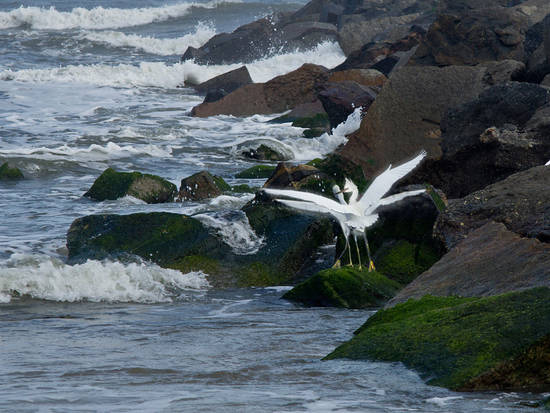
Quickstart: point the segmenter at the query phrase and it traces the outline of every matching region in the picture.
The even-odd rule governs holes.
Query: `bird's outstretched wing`
[[[333,200],[326,197],[307,192],[291,190],[272,189],[266,188],[263,191],[270,195],[286,197],[309,202],[329,210],[332,210],[339,213],[345,213],[349,212],[347,209],[347,205],[343,205]]]
[[[315,204],[311,202],[302,201],[298,201],[285,199],[276,199],[274,200],[292,208],[307,212],[326,214],[330,214],[330,210],[324,207]]]
[[[421,153],[412,159],[394,168],[389,168],[385,171],[376,177],[359,200],[359,205],[362,212],[367,213],[375,206],[377,206],[381,198],[389,191],[393,184],[411,172],[422,160],[427,155],[426,151],[422,151]]]
[[[382,198],[378,203],[379,206],[386,205],[388,205],[399,201],[407,197],[418,195],[426,192],[425,188],[420,190],[414,190],[402,192],[397,194]]]

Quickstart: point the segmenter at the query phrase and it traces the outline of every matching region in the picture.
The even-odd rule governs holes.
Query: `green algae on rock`
[[[345,358],[403,362],[407,367],[415,369],[428,380],[429,384],[447,387],[451,389],[465,389],[472,380],[501,364],[516,357],[550,333],[550,289],[544,287],[529,290],[482,298],[437,297],[427,296],[419,300],[412,300],[378,312],[359,329],[353,339],[334,350],[326,359]],[[516,385],[503,382],[501,389],[512,388]]]
[[[235,175],[236,178],[251,179],[258,179],[263,178],[267,179],[267,178],[271,177],[276,167],[269,165],[255,165]]]
[[[7,161],[0,166],[0,180],[17,180],[25,178],[19,168],[15,167],[9,167],[9,165]]]
[[[343,267],[323,270],[297,286],[285,294],[282,298],[302,303],[308,306],[324,306],[350,308],[366,308],[379,306],[392,297],[399,290],[400,285],[396,282],[375,271],[369,272],[365,269],[361,270],[355,267]]]
[[[180,191],[179,189],[177,201],[180,202],[190,200],[198,201],[200,200],[217,197],[223,193],[231,190],[231,186],[225,182],[223,178],[211,174],[207,171],[201,171],[181,180]]]
[[[112,168],[108,168],[97,178],[92,186],[84,195],[98,201],[110,200],[114,200],[127,195],[140,199],[148,203],[157,203],[172,202],[177,192],[177,187],[173,184],[162,178],[157,176],[138,172],[117,172]]]

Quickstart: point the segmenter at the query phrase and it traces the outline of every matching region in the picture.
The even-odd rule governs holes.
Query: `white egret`
[[[350,180],[346,178],[344,188],[341,192],[337,186],[332,188],[340,203],[323,196],[301,191],[274,189],[262,189],[269,195],[291,198],[299,201],[292,201],[281,199],[275,200],[291,207],[308,212],[314,212],[332,215],[339,223],[346,238],[346,247],[350,247],[348,239],[350,232],[354,234],[360,267],[361,268],[360,254],[357,242],[357,235],[362,233],[369,258],[369,271],[373,270],[374,266],[370,254],[370,250],[366,236],[366,229],[371,226],[378,220],[378,216],[375,212],[378,207],[391,204],[407,197],[417,195],[426,191],[424,189],[420,190],[407,191],[384,198],[384,196],[398,180],[404,177],[417,166],[426,155],[424,150],[418,156],[394,168],[390,166],[382,173],[375,178],[362,196],[360,198],[357,186]],[[342,193],[351,193],[347,204],[343,198]]]

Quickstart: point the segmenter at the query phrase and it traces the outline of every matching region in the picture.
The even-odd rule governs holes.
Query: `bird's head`
[[[335,196],[340,194],[345,191],[341,190],[339,186],[335,184],[336,185],[333,185],[332,189],[333,193]]]

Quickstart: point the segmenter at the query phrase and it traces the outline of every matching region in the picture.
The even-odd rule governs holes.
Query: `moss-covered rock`
[[[325,306],[351,308],[365,308],[379,306],[393,296],[399,290],[400,285],[377,272],[361,271],[354,267],[344,267],[336,269],[327,269],[322,271],[295,287],[284,295],[283,298],[299,302],[309,306]]]
[[[178,193],[178,202],[192,200],[196,201],[215,197],[220,195],[224,192],[231,190],[231,186],[224,181],[221,177],[210,174],[208,171],[202,171],[182,179],[179,192]]]
[[[114,200],[124,196],[129,195],[142,200],[148,203],[155,203],[172,202],[177,192],[177,187],[173,184],[164,179],[157,176],[138,172],[118,172],[111,168],[108,168],[97,178],[92,186],[84,195],[98,201],[109,200]]]
[[[336,183],[342,187],[344,180],[345,176],[351,180],[358,186],[360,193],[366,189],[368,183],[364,176],[362,168],[346,159],[335,153],[331,153],[325,159],[316,159],[308,163],[308,165],[314,166],[327,175]]]
[[[310,139],[318,137],[322,135],[326,132],[324,129],[316,128],[311,128],[303,131],[302,135],[305,139],[306,138]]]
[[[263,178],[267,179],[267,178],[271,177],[276,167],[269,165],[256,165],[249,168],[235,175],[236,178],[249,179],[258,179]]]
[[[238,184],[240,185],[235,185],[231,187],[231,191],[237,193],[254,193],[256,192],[258,188],[253,188],[246,184]]]
[[[440,259],[440,252],[428,244],[424,243],[413,244],[405,240],[400,240],[394,243],[389,243],[380,248],[377,253],[375,259],[377,270],[389,278],[398,282],[404,285],[409,283],[422,273],[428,269],[436,262]]]
[[[410,368],[415,369],[428,379],[428,383],[455,389],[463,389],[476,378],[507,361],[512,360],[550,334],[550,288],[537,288],[531,290],[481,298],[434,297],[427,296],[419,300],[411,300],[389,309],[379,311],[360,328],[353,339],[334,350],[326,359],[344,358],[402,362]],[[509,384],[501,383],[502,388],[508,388]]]
[[[8,162],[4,162],[0,167],[0,180],[16,180],[23,179],[24,177],[21,171],[16,167],[9,167]]]
[[[327,130],[330,126],[328,114],[324,113],[319,113],[315,115],[310,117],[301,118],[293,120],[292,126],[297,127],[309,129],[316,128]]]

